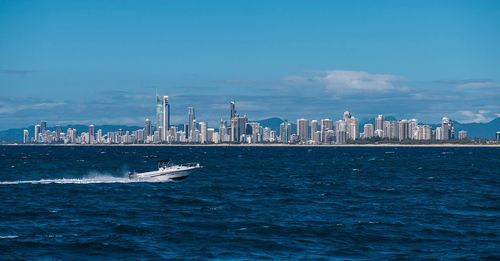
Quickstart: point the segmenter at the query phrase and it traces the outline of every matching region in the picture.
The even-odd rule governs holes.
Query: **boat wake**
[[[77,178],[69,178],[51,179],[29,180],[5,181],[1,181],[0,185],[6,185],[29,184],[100,184],[123,183],[137,183],[146,182],[150,183],[155,182],[166,182],[171,180],[165,179],[130,179],[127,177],[119,177],[108,175],[94,175],[89,177]]]

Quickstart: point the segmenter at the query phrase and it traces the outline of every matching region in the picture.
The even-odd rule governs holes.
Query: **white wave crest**
[[[117,177],[109,175],[97,175],[94,173],[86,177],[80,178],[69,178],[51,179],[29,180],[7,181],[1,181],[0,185],[6,185],[29,184],[100,184],[123,183],[127,183],[150,182],[164,182],[171,181],[168,179],[130,179],[127,177]]]

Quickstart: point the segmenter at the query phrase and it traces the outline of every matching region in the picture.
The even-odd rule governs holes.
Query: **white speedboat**
[[[128,175],[130,179],[147,179],[170,180],[180,180],[186,178],[189,174],[189,172],[195,169],[201,168],[200,163],[189,163],[178,165],[173,164],[173,162],[169,160],[162,160],[158,162],[158,170],[140,173],[134,172],[130,172]]]

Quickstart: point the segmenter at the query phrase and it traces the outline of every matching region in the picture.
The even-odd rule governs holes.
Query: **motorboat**
[[[162,160],[158,161],[158,170],[151,171],[139,173],[137,172],[130,172],[128,175],[130,179],[148,179],[169,180],[180,180],[186,178],[190,173],[193,170],[201,168],[200,163],[187,163],[179,165],[174,164],[172,161],[167,159],[168,160]]]

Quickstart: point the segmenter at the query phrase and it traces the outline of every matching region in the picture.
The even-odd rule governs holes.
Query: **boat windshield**
[[[173,166],[173,162],[170,160],[161,160],[163,161],[158,161],[158,168],[164,168]]]

